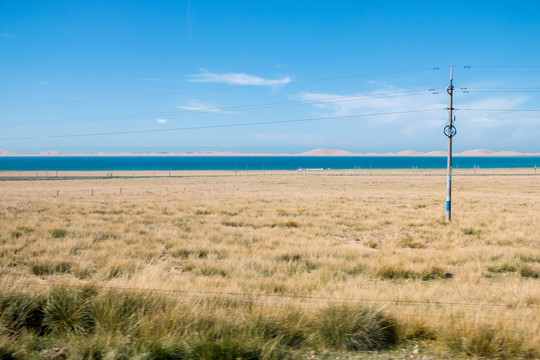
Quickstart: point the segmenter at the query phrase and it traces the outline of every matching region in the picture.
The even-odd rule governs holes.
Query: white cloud
[[[422,109],[442,109],[448,106],[439,102],[440,98],[426,91],[412,92],[394,88],[389,89],[389,85],[385,85],[386,91],[376,91],[346,95],[322,93],[309,93],[303,92],[298,94],[295,98],[308,103],[312,103],[315,107],[324,111],[320,116],[345,116],[359,114],[407,112]],[[378,119],[379,122],[390,122],[412,116],[409,114],[390,114]]]
[[[457,105],[455,104],[454,106],[459,109],[515,109],[528,101],[528,97],[523,96],[519,96],[507,97],[498,96],[496,97],[492,97],[484,98],[476,100],[464,101],[460,101]]]
[[[156,122],[162,124],[167,123],[167,119],[156,119]]]
[[[471,128],[476,127],[484,130],[487,129],[510,125],[514,126],[519,125],[528,125],[537,123],[537,119],[526,113],[506,112],[502,111],[498,112],[489,111],[487,110],[505,109],[512,110],[517,109],[527,102],[528,98],[523,96],[515,97],[502,97],[493,97],[480,99],[467,102],[462,102],[459,106],[454,105],[457,109],[456,116],[464,120]],[[479,109],[477,111],[469,111],[465,109]],[[459,109],[464,109],[462,112]]]
[[[507,135],[506,140],[516,141],[523,142],[533,142],[540,138],[540,129],[536,128],[520,128],[513,131],[509,134]]]
[[[446,121],[448,115],[444,113],[430,112],[408,113],[406,112],[423,109],[444,109],[448,107],[447,103],[441,101],[443,96],[445,101],[447,96],[443,91],[438,96],[426,91],[417,93],[394,88],[389,89],[389,85],[384,85],[386,91],[375,91],[350,95],[345,95],[322,93],[300,93],[294,98],[310,103],[317,109],[320,116],[345,116],[358,114],[381,113],[396,113],[373,118],[369,117],[367,121],[376,122],[380,124],[391,123],[399,123],[403,133],[409,134],[439,127]],[[458,125],[466,125],[467,129],[483,130],[508,126],[523,126],[537,124],[537,118],[530,113],[502,112],[487,111],[494,109],[504,109],[513,110],[524,106],[529,99],[523,96],[496,96],[470,100],[466,98],[454,99],[454,105],[458,110],[454,112],[458,121]],[[479,109],[484,111],[471,111],[466,109]]]
[[[374,141],[382,141],[421,150],[443,149],[446,139],[442,133],[448,119],[448,95],[443,89],[439,89],[437,94],[427,91],[411,91],[394,87],[383,83],[371,83],[375,90],[351,93],[300,92],[295,95],[293,99],[302,101],[310,105],[314,116],[323,117],[386,114],[379,116],[369,116],[347,119],[351,126],[347,131],[357,134],[357,143],[377,145]],[[517,94],[469,93],[464,94],[460,91],[456,91],[454,103],[458,135],[456,139],[456,149],[490,148],[496,150],[503,146],[518,150],[524,150],[524,145],[534,143],[533,136],[537,136],[540,130],[538,119],[538,112],[512,111],[522,109],[539,109],[538,105],[534,98]],[[332,128],[328,127],[328,136],[332,135]],[[434,111],[414,112],[425,109],[432,109]],[[496,109],[503,109],[511,111],[492,111]],[[338,119],[334,123],[346,124]],[[466,109],[478,109],[473,111]]]
[[[290,82],[291,80],[289,76],[277,79],[268,79],[243,73],[219,73],[203,72],[199,74],[187,75],[188,81],[206,83],[220,83],[232,85],[241,85],[264,86],[275,86],[284,85]]]
[[[202,112],[216,113],[231,114],[236,113],[232,111],[227,111],[211,105],[203,103],[197,100],[192,99],[188,101],[189,105],[183,106],[178,106],[179,109]]]

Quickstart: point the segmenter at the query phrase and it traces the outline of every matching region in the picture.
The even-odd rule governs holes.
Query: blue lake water
[[[147,156],[74,157],[60,156],[42,157],[0,157],[0,171],[22,171],[43,170],[76,171],[127,170],[192,170],[246,170],[296,170],[300,168],[349,169],[359,168],[388,169],[405,169],[415,167],[419,169],[441,169],[446,168],[446,157],[323,157],[267,156],[203,157]],[[472,168],[476,166],[480,168],[533,168],[540,165],[540,157],[454,157],[453,168]]]

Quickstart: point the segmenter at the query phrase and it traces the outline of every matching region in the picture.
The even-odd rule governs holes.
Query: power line
[[[367,95],[337,96],[319,101],[315,100],[309,101],[303,101],[305,100],[282,102],[231,106],[220,108],[220,110],[227,111],[250,110],[266,109],[307,105],[326,103],[338,103],[368,99],[393,98],[419,95],[436,94],[439,89],[432,88],[428,90],[416,90],[378,93],[375,95]],[[142,113],[123,115],[115,115],[91,117],[86,117],[72,118],[53,120],[42,120],[22,122],[14,122],[0,123],[3,126],[16,126],[40,124],[46,124],[70,122],[75,123],[128,119],[161,116],[182,115],[188,114],[193,115],[208,114],[208,111],[200,110],[191,110],[181,109],[183,110],[164,112]]]
[[[461,65],[459,66],[455,66],[453,67],[468,68],[522,68],[526,69],[531,68],[540,68],[540,65]]]
[[[540,91],[540,87],[465,87],[467,88],[460,88],[469,90],[471,89],[474,90],[523,90],[527,90]]]
[[[306,122],[325,120],[344,119],[360,117],[380,116],[410,113],[426,112],[444,110],[444,108],[436,108],[432,109],[425,109],[388,112],[364,114],[359,114],[339,116],[335,116],[286,120],[266,121],[246,123],[239,123],[216,125],[197,126],[191,127],[172,128],[162,129],[143,130],[123,131],[79,134],[59,135],[23,137],[11,138],[1,138],[2,141],[13,140],[25,140],[36,139],[59,138],[82,137],[92,136],[115,135],[127,134],[150,133],[194,130],[207,129],[240,127],[249,126],[264,125],[285,123]]]
[[[522,93],[533,93],[540,92],[540,88],[536,87],[476,87],[472,87],[466,86],[468,87],[460,87],[458,90],[464,93]]]
[[[120,100],[150,97],[172,95],[209,92],[236,89],[250,88],[259,85],[231,85],[227,87],[223,87],[197,90],[182,91],[159,93],[140,95],[134,95],[111,97],[105,97],[81,99],[66,100],[46,102],[25,103],[11,104],[0,104],[0,107],[32,106],[37,105],[65,104],[70,103],[90,102],[110,100]],[[431,67],[429,68],[413,69],[397,71],[391,71],[374,73],[370,73],[353,75],[311,79],[291,81],[284,85],[300,83],[304,83],[324,81],[350,79],[363,77],[395,74],[426,71],[431,70],[438,70],[438,67]]]
[[[492,109],[486,108],[458,108],[455,110],[466,111],[477,111],[498,112],[540,112],[540,109],[496,109],[490,108]]]
[[[231,86],[206,89],[183,91],[168,92],[140,95],[133,95],[110,97],[103,97],[80,99],[65,100],[46,102],[23,103],[11,104],[0,104],[0,107],[30,106],[74,103],[89,102],[112,100],[120,100],[140,98],[161,96],[172,95],[221,91],[236,89],[250,88],[259,85],[229,85]],[[349,79],[371,76],[387,75],[435,70],[438,70],[442,67],[431,67],[427,68],[423,68],[395,71],[380,72],[343,76],[320,78],[301,80],[294,80],[282,85],[284,85],[336,80]],[[534,68],[540,68],[540,65],[533,65],[529,66],[525,65],[461,65],[456,67],[468,69],[475,68],[521,68],[525,69]]]
[[[333,77],[316,79],[306,80],[301,80],[295,81],[292,83],[303,83],[319,81],[335,80],[344,79],[355,78],[369,76],[385,75],[396,74],[415,72],[435,70],[435,71],[441,69],[438,67],[431,67],[429,68],[425,68],[415,69],[396,71],[391,71],[375,73],[355,75],[349,76]]]
[[[464,92],[477,93],[535,93],[540,92],[540,89],[536,90],[464,90]]]

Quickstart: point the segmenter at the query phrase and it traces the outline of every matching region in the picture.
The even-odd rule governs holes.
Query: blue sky
[[[455,151],[483,148],[499,151],[506,150],[540,152],[540,111],[515,111],[540,109],[540,1],[242,1],[52,1],[0,0],[0,149],[23,153],[57,150],[65,153],[86,152],[184,152],[208,150],[244,152],[297,153],[322,147],[361,152],[431,151],[447,149],[442,130],[447,120],[448,96],[445,89],[449,81],[450,65],[454,65],[456,124]]]

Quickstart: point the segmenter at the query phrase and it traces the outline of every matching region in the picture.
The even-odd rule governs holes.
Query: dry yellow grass
[[[444,222],[445,176],[417,176],[411,171],[379,171],[370,177],[365,169],[361,177],[350,171],[302,173],[284,172],[239,174],[220,172],[183,173],[183,177],[5,181],[0,183],[0,280],[4,291],[42,291],[43,286],[54,284],[160,290],[172,297],[203,297],[218,293],[236,299],[248,298],[271,311],[285,304],[313,312],[330,302],[361,302],[380,308],[397,319],[403,339],[439,339],[436,344],[448,344],[464,351],[475,339],[461,336],[468,332],[491,336],[481,329],[496,329],[496,336],[520,339],[524,349],[540,349],[540,176],[508,175],[517,171],[501,170],[497,176],[454,176],[453,223]]]

